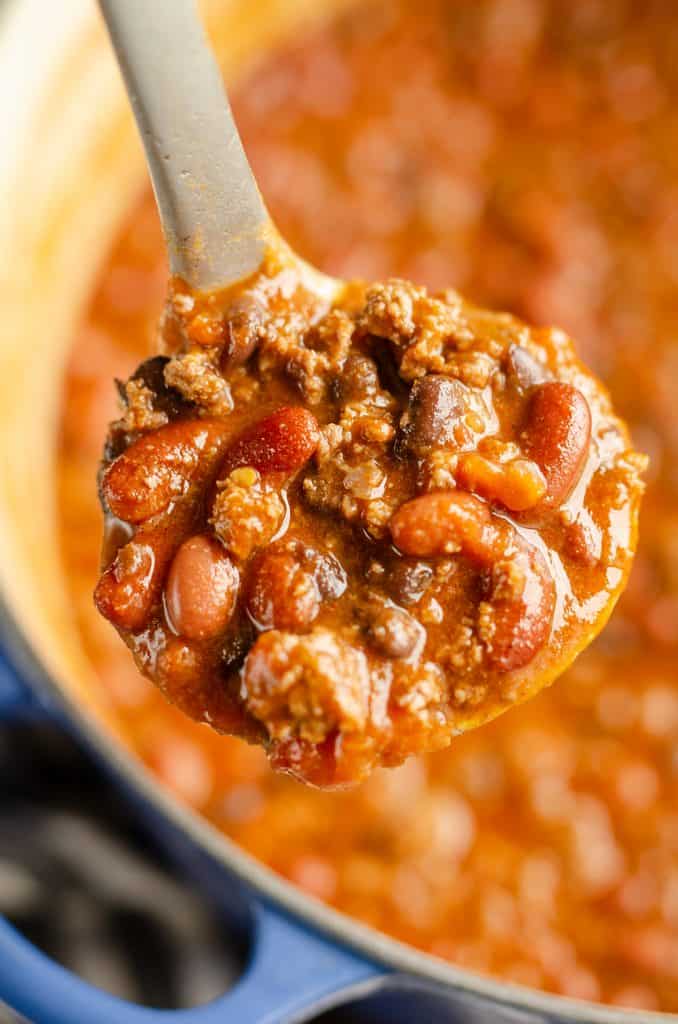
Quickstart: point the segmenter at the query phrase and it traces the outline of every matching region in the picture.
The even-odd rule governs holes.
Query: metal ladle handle
[[[185,279],[194,289],[203,290],[224,286],[255,271],[262,262],[270,221],[240,139],[216,61],[206,38],[194,0],[99,0],[143,141],[168,252],[171,271]]]

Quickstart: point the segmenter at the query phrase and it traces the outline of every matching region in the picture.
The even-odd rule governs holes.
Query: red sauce
[[[154,327],[165,294],[162,246],[150,195],[121,230],[75,344],[65,389],[61,473],[63,539],[74,608],[104,695],[132,746],[169,788],[261,860],[311,894],[428,952],[474,969],[557,993],[649,1009],[678,1010],[678,629],[676,333],[678,301],[678,18],[669,0],[640,5],[624,0],[457,0],[400,0],[390,5],[366,5],[267,58],[240,89],[235,105],[245,142],[277,224],[298,251],[331,274],[376,279],[395,274],[439,288],[452,283],[475,301],[540,322],[557,322],[579,340],[584,358],[604,379],[653,467],[641,525],[642,542],[628,590],[602,637],[552,690],[442,751],[377,774],[353,793],[320,794],[270,772],[262,752],[190,723],[137,674],[121,641],[92,607],[101,526],[93,481],[107,422],[116,412],[110,377],[126,377],[153,348]]]

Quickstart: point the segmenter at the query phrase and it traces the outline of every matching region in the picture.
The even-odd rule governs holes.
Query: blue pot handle
[[[384,968],[356,955],[255,899],[253,909],[254,924],[252,950],[246,971],[233,988],[212,1003],[188,1010],[168,1011],[139,1007],[103,992],[57,964],[33,946],[5,920],[0,917],[0,1009],[3,1003],[33,1024],[78,1024],[91,1021],[100,1024],[274,1024],[301,1021],[329,1006],[376,988],[387,975]],[[32,693],[0,652],[0,720],[23,721],[54,717],[49,708]]]
[[[193,1009],[173,1011],[151,1009],[134,1005],[102,992],[55,963],[35,948],[4,920],[0,918],[0,1000],[34,1024],[77,1024],[91,1022],[98,1024],[284,1024],[302,1021],[331,1006],[375,990],[386,975],[384,968],[363,959],[290,921],[277,911],[258,904],[255,909],[256,925],[254,947],[248,967],[236,986],[213,1002]]]
[[[38,717],[45,717],[48,713],[40,704],[31,691],[22,681],[6,659],[4,654],[0,648],[0,721],[29,720]]]

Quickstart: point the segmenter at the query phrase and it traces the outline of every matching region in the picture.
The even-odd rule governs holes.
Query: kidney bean
[[[231,618],[235,605],[239,584],[239,574],[237,568],[218,542],[202,534],[190,538],[182,544],[173,559],[165,587],[165,607],[170,625],[176,633],[190,640],[207,640],[219,635],[226,627]]]
[[[255,562],[249,580],[247,608],[250,615],[260,629],[274,628],[300,632],[305,631],[318,616],[322,602],[340,597],[346,586],[346,576],[339,562],[330,554],[320,552],[299,542],[263,553]]]
[[[507,523],[492,514],[487,504],[474,496],[461,492],[450,491],[431,493],[412,500],[401,507],[391,521],[392,536],[397,547],[406,553],[424,557],[457,552],[476,564],[491,584],[487,601],[481,604],[477,630],[485,644],[489,663],[501,671],[509,671],[526,665],[543,646],[548,637],[555,604],[555,587],[548,566],[539,551],[530,545]]]
[[[516,535],[516,549],[510,558],[496,563],[488,574],[488,601],[480,605],[479,614],[479,631],[486,644],[487,659],[490,665],[501,671],[506,672],[522,668],[529,663],[544,646],[549,637],[555,604],[555,585],[545,559],[539,550]]]
[[[512,511],[523,511],[536,506],[546,493],[547,485],[543,474],[535,461],[519,458],[503,463],[491,460],[476,452],[468,452],[460,457],[455,476],[459,485],[480,495],[490,501],[500,503]]]
[[[455,447],[455,429],[468,407],[468,390],[464,384],[454,378],[441,375],[429,374],[416,381],[412,387],[404,431],[407,445],[416,455],[424,455],[434,449]]]
[[[403,504],[392,517],[390,527],[395,546],[404,554],[419,557],[428,557],[459,553],[482,565],[488,565],[500,558],[506,549],[509,527],[505,522],[492,515],[486,502],[470,494],[459,491],[440,491],[422,495]]]
[[[523,435],[523,448],[528,457],[535,461],[546,478],[547,492],[541,503],[542,508],[556,508],[564,502],[576,484],[585,463],[589,448],[591,432],[591,414],[587,400],[578,388],[566,383],[551,381],[535,387],[529,400],[526,424]]]
[[[146,626],[154,606],[160,599],[163,580],[174,549],[174,542],[171,535],[165,528],[158,526],[142,526],[136,532],[134,537],[119,550],[114,560],[101,576],[95,590],[94,599],[99,612],[118,628],[127,631],[138,631]]]
[[[312,573],[298,562],[290,552],[280,551],[265,553],[253,567],[249,583],[247,603],[248,612],[258,627],[263,630],[275,628],[298,632],[306,631],[317,617],[320,609],[320,596]]]
[[[306,463],[316,450],[320,436],[317,420],[311,413],[302,407],[282,407],[245,430],[230,446],[220,469],[220,477],[224,477],[237,467],[250,466],[262,473],[279,472],[293,473]]]
[[[110,464],[103,474],[101,485],[102,496],[111,513],[126,522],[139,523],[161,512],[175,499],[186,493],[196,474],[203,476],[223,449],[226,439],[224,425],[222,421],[205,419],[174,422],[141,436]]]

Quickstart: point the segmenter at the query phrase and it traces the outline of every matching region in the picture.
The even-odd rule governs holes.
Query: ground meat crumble
[[[161,356],[149,361],[120,389],[125,408],[110,430],[100,492],[108,524],[105,565],[95,596],[100,611],[116,625],[142,667],[170,698],[196,719],[264,744],[275,766],[320,786],[354,783],[380,764],[395,765],[411,754],[445,746],[456,733],[481,724],[550,683],[600,629],[625,581],[634,547],[644,459],[634,452],[602,386],[579,364],[569,339],[556,329],[531,329],[513,318],[474,307],[450,290],[435,295],[400,279],[322,292],[283,254],[273,253],[255,279],[223,292],[197,297],[180,281],[173,281],[161,333]],[[110,541],[111,523],[132,528],[117,551]]]

